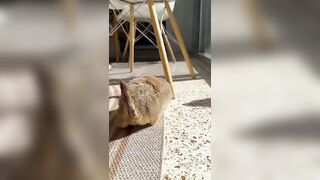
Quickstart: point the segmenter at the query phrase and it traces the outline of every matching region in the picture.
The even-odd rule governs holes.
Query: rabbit
[[[118,127],[123,128],[133,125],[144,125],[149,124],[154,125],[160,118],[163,112],[173,97],[172,89],[169,83],[165,80],[161,78],[157,78],[153,76],[143,76],[145,77],[132,79],[130,82],[126,83],[124,81],[120,80],[121,95],[119,99],[119,107],[117,115],[115,120]]]

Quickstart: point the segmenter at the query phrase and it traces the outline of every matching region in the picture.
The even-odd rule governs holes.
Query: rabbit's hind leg
[[[126,121],[122,120],[121,122],[118,121],[117,123],[117,127],[121,128],[125,128],[129,126],[129,123]]]
[[[163,115],[159,114],[157,115],[152,118],[151,119],[150,123],[151,125],[155,125],[160,119],[162,116]]]

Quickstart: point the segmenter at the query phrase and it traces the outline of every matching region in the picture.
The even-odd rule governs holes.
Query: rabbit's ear
[[[122,92],[126,92],[126,83],[124,81],[120,80],[120,88],[122,93],[125,94]]]
[[[129,116],[130,115],[132,117],[137,117],[137,112],[133,101],[130,95],[127,90],[127,86],[125,82],[121,80],[120,79],[120,83],[121,93],[125,100],[128,105]]]
[[[137,117],[138,115],[134,104],[130,96],[127,96],[128,110],[130,118],[131,117]]]

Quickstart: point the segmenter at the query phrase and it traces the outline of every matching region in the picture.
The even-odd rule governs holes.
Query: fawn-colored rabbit
[[[119,101],[119,109],[117,114],[116,121],[118,127],[124,128],[131,125],[142,125],[149,124],[153,125],[157,122],[170,101],[173,97],[172,91],[169,83],[165,80],[161,78],[157,78],[153,76],[146,76],[134,79],[127,83],[120,81],[121,95]]]

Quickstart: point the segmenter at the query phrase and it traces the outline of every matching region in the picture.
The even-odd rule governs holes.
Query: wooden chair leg
[[[114,39],[113,37],[114,43],[114,49],[116,62],[119,62],[119,56],[120,48],[118,35],[118,31],[117,30],[114,34]],[[116,26],[117,24],[117,20],[115,15],[113,15],[113,25]]]
[[[121,62],[124,62],[128,49],[129,45],[129,36],[130,32],[128,30],[128,35],[124,49],[121,57]],[[128,29],[126,25],[128,24],[125,24],[124,27],[126,31]]]
[[[175,97],[174,89],[173,88],[173,83],[169,65],[165,48],[162,36],[161,35],[161,31],[160,26],[158,22],[158,19],[156,10],[154,6],[153,0],[148,0],[148,7],[151,19],[152,24],[156,38],[158,49],[162,63],[166,79],[170,84],[173,95]]]
[[[176,59],[170,43],[166,33],[163,26],[162,25],[162,30],[163,38],[166,44],[167,48],[170,53],[171,57],[174,62],[175,63],[176,63]]]
[[[62,3],[63,12],[67,29],[67,30],[71,31],[71,32],[75,30],[77,21],[77,1],[73,0],[63,0]]]
[[[126,52],[127,53],[130,42],[130,38],[131,37],[128,37],[126,42],[122,56],[122,60],[120,61],[124,62],[126,56]],[[135,20],[134,19],[135,25],[134,37],[135,37],[137,26],[137,21]],[[130,32],[129,31],[129,36],[130,36]]]
[[[134,68],[134,51],[135,35],[135,28],[134,11],[134,4],[130,4],[130,22],[129,39],[130,43],[129,58],[129,64],[130,72],[133,72]]]
[[[178,26],[175,18],[167,0],[164,0],[165,8],[168,14],[170,23],[171,23],[172,27],[178,42],[182,53],[186,62],[187,65],[190,73],[193,79],[195,78],[195,73],[191,63],[190,58],[188,54],[187,50],[185,46],[185,44]]]
[[[129,37],[126,42],[122,56],[122,57],[121,61],[124,62],[128,48],[129,44]],[[130,33],[129,32],[129,34],[130,34]]]
[[[263,15],[257,4],[258,3],[253,0],[242,0],[243,5],[246,11],[251,24],[254,31],[255,37],[257,42],[261,48],[266,48],[270,46],[270,41],[269,41],[267,33],[262,20]]]

